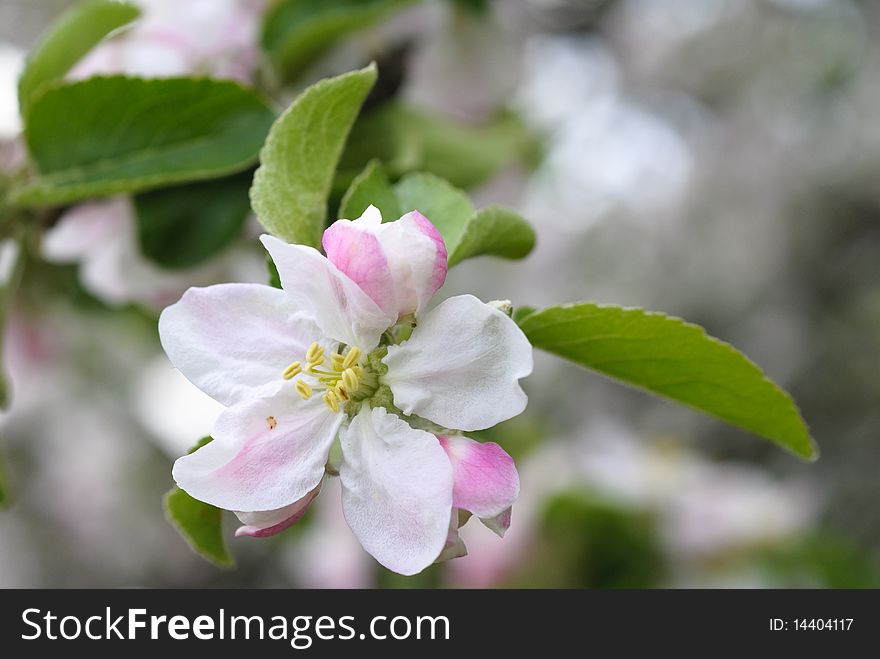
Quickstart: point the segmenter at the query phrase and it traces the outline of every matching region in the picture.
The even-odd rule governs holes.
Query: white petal
[[[64,212],[53,227],[45,233],[41,246],[41,253],[48,261],[60,263],[74,262],[91,253],[99,252],[106,249],[108,242],[114,242],[118,234],[125,231],[127,224],[134,215],[130,200],[127,196],[108,200],[77,205]]]
[[[452,471],[448,458],[435,437],[427,432],[413,429],[398,417],[387,413],[384,408],[370,408],[366,404],[341,436],[344,460],[339,473],[343,488],[343,509],[347,522],[366,550],[388,569],[406,575],[418,573],[437,559],[447,540],[452,503]]]
[[[292,299],[284,291],[260,284],[222,284],[204,288],[190,288],[180,301],[164,310],[159,320],[159,332],[162,344],[170,360],[191,382],[223,404],[230,405],[249,397],[268,394],[282,385],[281,373],[291,362],[302,359],[309,345],[323,336],[315,323],[301,313]]]
[[[321,484],[320,484],[300,499],[289,505],[276,510],[253,512],[245,512],[235,511],[236,516],[244,524],[235,531],[236,537],[246,536],[253,537],[268,537],[280,533],[299,521],[308,510],[310,505],[320,492]]]
[[[349,345],[354,345],[365,351],[375,349],[381,335],[395,320],[384,313],[368,295],[353,281],[316,250],[302,245],[291,245],[271,236],[263,235],[261,240],[272,258],[278,270],[282,285],[289,294],[298,308],[313,317],[326,336]]]
[[[330,448],[343,418],[342,414],[333,414],[316,395],[306,402],[295,394],[291,385],[272,397],[250,400],[229,408],[219,417],[212,433],[214,440],[199,450],[176,461],[172,475],[179,486],[195,498],[221,508],[247,512],[277,510],[298,501],[317,486],[323,476]]]
[[[468,294],[447,299],[426,315],[419,323],[409,340],[398,346],[391,346],[383,361],[389,368],[383,379],[392,389],[395,404],[406,414],[416,414],[450,429],[467,430],[485,429],[519,414],[526,407],[527,398],[517,381],[532,372],[532,348],[519,327],[505,314]]]

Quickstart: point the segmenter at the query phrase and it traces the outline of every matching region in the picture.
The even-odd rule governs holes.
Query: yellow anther
[[[312,393],[312,389],[310,385],[302,380],[298,380],[295,385],[296,391],[303,400],[307,400],[311,397]]]
[[[324,355],[320,355],[316,360],[309,362],[307,366],[307,370],[314,370],[314,368],[323,364],[325,360]]]
[[[346,390],[343,384],[339,383],[335,387],[334,391],[339,399],[345,401],[349,400],[348,392]]]
[[[362,353],[360,349],[356,347],[351,347],[342,364],[342,369],[348,369],[355,365],[358,361]]]
[[[359,379],[354,369],[348,367],[342,374],[342,382],[347,392],[356,392],[359,386]]]
[[[327,392],[323,395],[322,399],[327,406],[335,413],[339,413],[339,400],[333,390]]]
[[[324,352],[324,348],[316,342],[313,342],[308,349],[306,353],[306,361],[312,364],[318,364],[323,362]]]
[[[299,374],[302,370],[302,366],[300,361],[296,361],[292,363],[284,370],[282,375],[285,380],[289,380]]]
[[[331,357],[331,365],[333,370],[339,372],[344,371],[343,363],[345,358],[340,353],[334,353]]]

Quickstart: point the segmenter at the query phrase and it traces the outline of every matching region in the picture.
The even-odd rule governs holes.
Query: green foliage
[[[413,2],[413,0],[280,0],[267,13],[263,24],[262,44],[281,83],[295,81],[306,68],[346,35],[373,25],[392,12]]]
[[[139,8],[132,4],[110,0],[88,0],[74,5],[59,18],[41,38],[39,43],[31,52],[19,81],[18,89],[19,103],[24,115],[41,87],[64,76],[79,60],[108,35],[134,21],[140,14]]]
[[[392,221],[399,218],[402,214],[398,200],[381,163],[377,160],[372,160],[366,167],[354,180],[342,199],[338,214],[340,218],[351,219],[357,219],[371,204],[380,210],[384,222]]]
[[[509,259],[521,259],[528,255],[534,247],[536,238],[534,230],[528,222],[512,211],[496,206],[479,210],[469,218],[455,248],[450,252],[448,262],[450,267],[465,259],[483,255],[489,255]]]
[[[417,210],[427,217],[437,228],[444,239],[449,256],[448,265],[452,267],[464,259],[482,255],[489,255],[512,259],[524,258],[532,249],[535,242],[535,234],[528,222],[511,211],[498,207],[492,207],[475,211],[467,195],[439,177],[425,173],[415,173],[404,177],[394,188],[400,210],[407,212]]]
[[[453,253],[464,232],[466,224],[475,211],[468,195],[456,188],[448,182],[434,175],[426,173],[414,173],[403,178],[394,188],[401,210],[405,213],[416,209],[428,218],[438,230],[444,239],[449,254]]]
[[[243,170],[254,162],[275,114],[258,95],[234,82],[208,79],[178,78],[148,80],[112,75],[50,87],[33,102],[27,116],[25,138],[40,177],[12,191],[13,201],[23,205],[64,203],[96,196],[138,192],[177,183],[212,178]]]
[[[340,163],[340,178],[345,186],[372,158],[379,158],[385,165],[390,177],[394,179],[413,171],[429,172],[449,181],[455,186],[468,189],[485,182],[501,168],[517,162],[532,164],[537,158],[535,142],[517,117],[506,115],[482,125],[469,126],[391,102],[365,116],[355,125]]]
[[[611,503],[582,493],[571,492],[557,495],[546,504],[535,553],[526,561],[513,581],[513,585],[570,588],[652,588],[662,584],[667,568],[660,543],[656,521],[650,515]]]
[[[348,134],[369,91],[375,83],[377,74],[375,64],[363,69],[320,81],[305,90],[273,125],[260,155],[261,165],[255,174],[250,194],[253,207],[260,221],[269,232],[287,241],[315,246],[319,245],[327,214],[327,202],[337,164]]]
[[[173,487],[165,496],[163,501],[167,519],[177,530],[195,552],[219,567],[229,568],[234,566],[235,562],[226,545],[222,530],[222,510],[195,499],[179,488]],[[211,441],[212,437],[204,437],[188,453],[193,453]]]
[[[673,400],[766,438],[803,459],[816,459],[817,451],[807,427],[791,397],[774,383],[750,360],[728,344],[707,335],[702,328],[660,313],[587,303],[582,303],[543,309],[526,316],[519,324],[533,345],[627,384]]]
[[[196,553],[219,567],[233,567],[235,562],[226,545],[222,532],[222,510],[193,498],[181,489],[174,487],[165,495],[164,504],[167,518]]]
[[[252,173],[248,171],[228,177],[150,191],[134,197],[138,232],[142,253],[159,265],[169,268],[185,268],[197,265],[224,249],[239,235],[250,212],[248,193]]]

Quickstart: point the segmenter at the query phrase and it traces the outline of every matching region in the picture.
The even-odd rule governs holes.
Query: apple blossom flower
[[[40,253],[47,261],[55,263],[79,263],[79,279],[84,288],[107,304],[120,305],[133,302],[155,309],[161,309],[176,300],[193,283],[211,283],[230,278],[242,278],[255,281],[263,276],[265,269],[262,259],[254,258],[244,250],[233,248],[196,267],[177,270],[163,268],[149,260],[140,253],[137,234],[135,212],[131,198],[116,197],[77,205],[65,211],[54,226],[44,234]]]
[[[83,58],[67,76],[75,81],[97,75],[122,74],[153,78],[186,75],[203,75],[249,83],[258,62],[258,27],[266,0],[138,0],[142,15],[130,29],[100,44]],[[53,262],[77,262],[81,264],[80,277],[85,288],[108,304],[140,303],[160,308],[177,299],[187,286],[197,282],[217,282],[228,268],[230,259],[214,258],[203,266],[176,271],[157,266],[141,253],[135,229],[135,216],[131,199],[121,197],[78,205],[67,211],[55,226],[46,231],[42,256]]]
[[[239,535],[270,535],[297,520],[320,487],[326,471],[340,476],[344,517],[364,548],[383,565],[402,574],[416,574],[441,556],[450,538],[454,544],[460,508],[473,513],[500,531],[520,485],[511,458],[495,444],[481,444],[460,436],[460,432],[489,428],[524,411],[527,400],[518,381],[532,372],[531,345],[518,327],[504,312],[467,294],[450,298],[428,311],[425,307],[446,277],[446,249],[440,234],[427,218],[414,211],[383,225],[379,211],[371,206],[357,221],[339,220],[323,233],[324,256],[311,247],[288,244],[268,235],[261,238],[280,274],[282,290],[263,285],[227,284],[191,289],[160,316],[159,333],[168,358],[194,384],[226,406],[212,432],[214,441],[175,462],[173,476],[178,485],[196,499],[236,512],[245,524]]]
[[[150,77],[161,77],[199,74],[248,83],[254,72],[258,59],[260,17],[267,2],[263,0],[137,0],[143,14],[133,26],[122,34],[99,45],[78,63],[67,77],[80,79],[103,74],[123,74]]]

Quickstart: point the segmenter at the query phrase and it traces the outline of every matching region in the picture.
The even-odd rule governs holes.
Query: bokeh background
[[[82,269],[32,259],[7,319],[3,354],[13,385],[13,403],[0,422],[0,449],[13,487],[14,504],[0,515],[0,586],[345,587],[880,587],[880,404],[880,6],[868,0],[439,0],[421,3],[342,44],[314,67],[312,79],[358,66],[366,56],[378,57],[385,93],[465,127],[512,120],[528,135],[528,157],[511,158],[472,188],[477,204],[502,203],[517,209],[537,226],[538,247],[524,263],[472,260],[454,269],[440,294],[469,293],[536,306],[583,299],[640,306],[686,317],[746,352],[797,399],[823,453],[818,463],[804,464],[763,441],[542,354],[525,386],[531,401],[526,414],[487,433],[518,459],[523,491],[504,541],[473,522],[462,530],[470,555],[406,579],[383,570],[360,548],[342,520],[337,483],[330,482],[303,523],[275,539],[230,541],[240,566],[234,571],[220,571],[193,555],[163,517],[161,497],[171,484],[170,463],[209,430],[219,408],[174,372],[160,350],[155,330],[156,311],[136,298],[109,301],[81,282]],[[12,141],[18,129],[14,85],[24,53],[68,2],[5,0],[0,5],[0,135]],[[198,278],[259,280],[265,271],[253,239],[244,238],[219,269]],[[178,272],[161,282],[172,299],[190,282]],[[498,156],[481,145],[461,168]],[[155,275],[134,270],[134,289]]]

